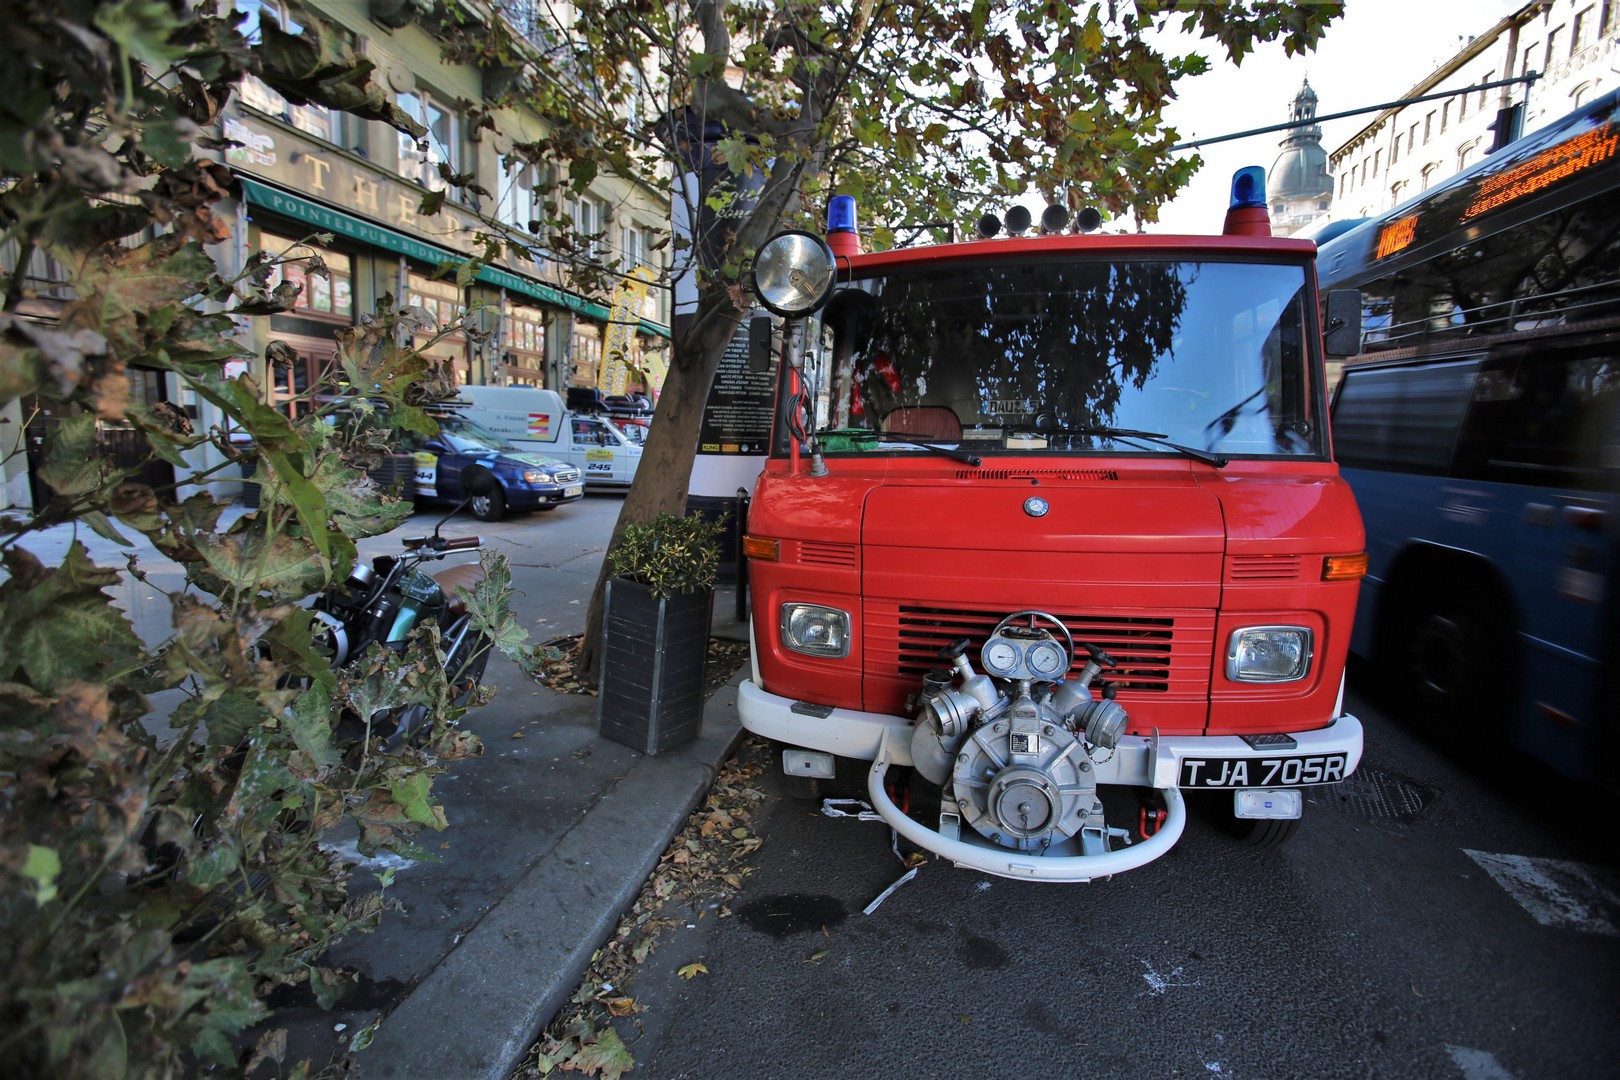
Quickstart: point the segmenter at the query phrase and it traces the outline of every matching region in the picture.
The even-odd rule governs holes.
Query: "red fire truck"
[[[1187,792],[1218,793],[1251,840],[1270,844],[1291,835],[1303,812],[1303,788],[1344,780],[1359,764],[1363,727],[1343,709],[1344,660],[1365,558],[1360,517],[1331,457],[1323,349],[1349,353],[1360,328],[1356,294],[1333,294],[1320,314],[1311,242],[1269,236],[1262,169],[1240,170],[1222,236],[1103,235],[1094,212],[1047,211],[1034,229],[1027,210],[985,216],[976,241],[862,252],[849,199],[834,199],[826,237],[789,231],[762,247],[753,274],[761,303],[780,318],[771,355],[779,390],[771,452],[751,499],[744,542],[752,593],[753,670],[738,699],[743,726],[783,745],[783,767],[796,777],[834,778],[839,758],[867,761],[865,792],[876,812],[911,843],[965,867],[1008,878],[1081,882],[1141,866],[1165,853],[1184,832]]]

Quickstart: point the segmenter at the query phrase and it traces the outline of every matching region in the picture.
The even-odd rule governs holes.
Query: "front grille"
[[[1084,666],[1086,655],[1081,643],[1093,645],[1111,655],[1118,665],[1103,676],[1122,693],[1165,694],[1200,694],[1207,689],[1214,628],[1214,612],[1177,610],[1146,613],[1131,611],[1050,612],[1067,626],[1076,643],[1076,673]],[[924,672],[941,668],[940,651],[962,637],[970,640],[969,657],[977,668],[977,654],[987,636],[1009,611],[990,611],[903,604],[893,606],[881,603],[868,606],[866,633],[868,671],[896,671],[920,679]]]

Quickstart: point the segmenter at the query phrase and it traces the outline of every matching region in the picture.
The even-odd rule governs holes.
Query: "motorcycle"
[[[473,591],[484,581],[482,562],[459,563],[431,573],[424,566],[459,552],[482,552],[482,539],[477,536],[445,538],[440,531],[450,517],[480,493],[472,489],[469,499],[437,521],[430,536],[404,537],[400,554],[377,556],[369,566],[358,561],[340,587],[319,595],[310,607],[323,629],[317,643],[336,671],[364,654],[372,644],[402,652],[413,630],[430,622],[437,625],[453,705],[464,706],[480,686],[493,644],[487,634],[475,628],[459,590]],[[372,716],[371,732],[394,742],[408,738],[430,719],[427,705],[412,705],[393,716]]]

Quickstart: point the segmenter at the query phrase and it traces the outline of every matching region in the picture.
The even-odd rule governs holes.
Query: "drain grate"
[[[1312,793],[1309,801],[1373,822],[1390,821],[1402,824],[1411,824],[1440,797],[1440,790],[1398,775],[1363,766],[1341,783]]]

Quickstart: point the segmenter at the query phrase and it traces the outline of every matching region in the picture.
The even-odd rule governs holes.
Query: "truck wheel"
[[[1268,849],[1281,846],[1297,833],[1302,819],[1234,819],[1234,835],[1244,845],[1258,849]]]
[[[478,520],[492,522],[501,520],[505,516],[506,502],[503,489],[495,487],[485,494],[474,495],[470,503],[470,508],[473,514]]]

